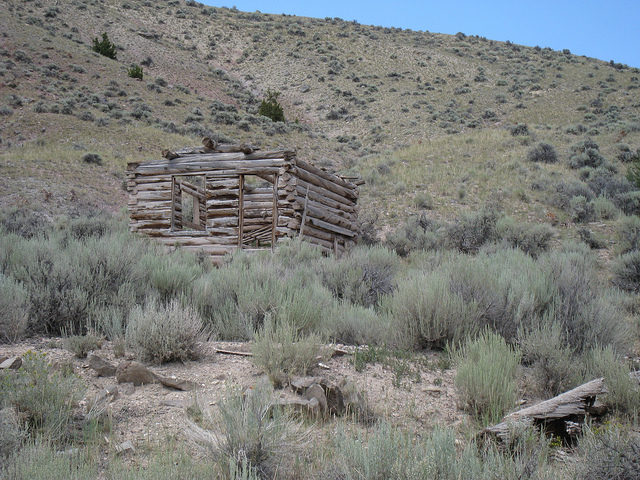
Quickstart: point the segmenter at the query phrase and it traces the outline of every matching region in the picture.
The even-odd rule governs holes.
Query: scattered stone
[[[112,376],[116,374],[116,367],[99,356],[94,354],[91,354],[88,359],[88,366],[97,372],[98,376],[102,376],[107,377]]]
[[[183,408],[187,406],[185,401],[184,400],[176,399],[165,399],[161,400],[160,405],[170,407]]]
[[[119,455],[130,453],[134,453],[135,449],[131,441],[130,440],[126,440],[115,447],[116,453]]]
[[[322,413],[319,402],[316,398],[306,399],[296,395],[287,395],[283,394],[276,402],[276,405],[285,408],[290,408],[301,413],[313,416],[318,416]]]
[[[119,389],[121,393],[128,396],[134,393],[135,391],[135,386],[131,383],[125,383],[120,386],[120,389]]]
[[[328,408],[326,396],[324,391],[322,387],[318,384],[313,384],[307,388],[304,394],[304,398],[307,400],[311,400],[314,399],[318,402],[321,415],[326,415]]]
[[[158,381],[156,375],[143,365],[134,361],[124,361],[119,364],[116,370],[116,376],[118,383],[133,383],[133,385],[138,386],[145,384],[155,383]]]
[[[196,385],[195,383],[187,380],[181,380],[174,377],[164,377],[156,374],[156,379],[166,387],[175,389],[183,391],[189,391],[193,389]]]
[[[22,358],[18,356],[17,356],[6,359],[1,363],[0,364],[0,369],[11,369],[15,370],[20,368],[22,364]]]
[[[1,364],[6,360],[9,358],[5,356],[0,356],[0,364]]]

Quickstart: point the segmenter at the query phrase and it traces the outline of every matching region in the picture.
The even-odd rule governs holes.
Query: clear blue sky
[[[426,30],[436,33],[479,35],[494,40],[506,41],[531,46],[550,47],[556,50],[568,48],[575,54],[598,58],[605,61],[611,60],[640,68],[640,0],[535,0],[531,1],[511,0],[427,0],[423,1],[407,0],[386,1],[372,0],[326,0],[322,1],[286,0],[275,1],[235,0],[224,2],[208,0],[199,0],[208,5],[217,6],[236,7],[243,11],[295,15],[321,18],[338,17],[348,21],[355,20],[362,24]]]

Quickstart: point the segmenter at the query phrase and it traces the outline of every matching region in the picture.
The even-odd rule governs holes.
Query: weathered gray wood
[[[313,184],[298,178],[294,190],[301,196],[305,197],[306,188],[309,187],[310,191],[310,198],[316,201],[324,203],[323,199],[328,199],[335,202],[332,206],[335,208],[342,209],[346,211],[352,211],[355,206],[355,201]]]
[[[493,435],[503,440],[508,441],[513,424],[523,423],[525,424],[550,422],[562,419],[571,419],[583,417],[589,412],[589,408],[593,405],[597,396],[607,392],[603,378],[599,378],[581,385],[571,390],[550,399],[512,413],[506,416],[501,423],[485,428],[480,435]]]
[[[358,198],[357,190],[353,190],[334,183],[302,168],[298,167],[296,169],[296,173],[299,178],[309,183],[323,188],[339,195],[347,199],[354,200]]]
[[[314,166],[300,159],[296,159],[295,165],[326,180],[351,190],[357,190],[356,185],[352,183],[347,181],[335,174],[333,174]]]
[[[339,226],[335,225],[314,217],[310,215],[307,216],[307,221],[313,225],[320,228],[349,237],[355,237],[356,233],[355,232]]]

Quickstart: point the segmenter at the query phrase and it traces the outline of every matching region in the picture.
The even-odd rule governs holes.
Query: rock
[[[313,416],[317,416],[321,414],[320,405],[317,399],[313,398],[309,400],[295,395],[291,396],[280,397],[276,402],[276,405],[286,408],[291,408],[299,412]]]
[[[133,394],[135,391],[135,386],[131,383],[125,383],[121,385],[120,389],[119,389],[121,393],[128,396],[129,395]]]
[[[158,381],[156,375],[143,365],[134,361],[124,361],[119,364],[116,370],[116,376],[118,383],[133,383],[133,385],[138,386],[145,384],[155,383]]]
[[[322,415],[326,415],[328,408],[326,396],[324,391],[322,387],[318,384],[314,383],[305,390],[304,397],[306,400],[310,400],[315,399],[318,403],[320,412]]]
[[[112,376],[116,374],[116,367],[110,363],[103,359],[97,355],[91,354],[88,359],[89,367],[97,372],[98,376],[102,376],[107,377]]]
[[[126,440],[115,447],[116,453],[120,455],[130,453],[134,453],[135,449],[131,441],[130,440]]]
[[[6,360],[9,358],[5,356],[0,356],[0,364],[1,364]]]
[[[18,356],[17,356],[6,359],[0,365],[0,369],[11,369],[15,370],[21,367],[22,363],[22,358]]]
[[[327,384],[325,380],[319,377],[305,376],[307,377],[293,377],[290,381],[290,385],[296,393],[301,393],[314,384],[320,384],[322,387],[322,383]]]
[[[175,389],[183,391],[189,391],[193,389],[196,385],[195,383],[187,380],[181,380],[174,377],[165,377],[158,375],[156,375],[157,380],[166,387]]]

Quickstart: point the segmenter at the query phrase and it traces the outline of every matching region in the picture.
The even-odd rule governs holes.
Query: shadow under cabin
[[[218,145],[205,137],[205,147],[191,148],[175,151],[163,151],[163,159],[141,163],[129,163],[127,169],[128,206],[130,218],[130,230],[155,238],[171,249],[178,247],[202,253],[210,257],[214,263],[221,263],[224,256],[238,249],[249,250],[273,248],[281,238],[299,237],[322,248],[324,252],[338,255],[355,243],[357,235],[357,215],[358,185],[365,183],[354,177],[343,177],[298,159],[295,152],[290,150],[261,151],[245,145]]]

